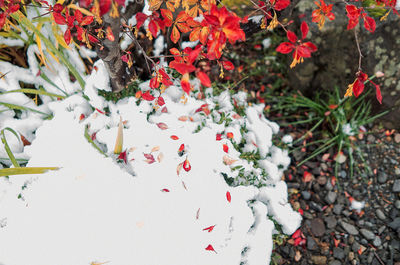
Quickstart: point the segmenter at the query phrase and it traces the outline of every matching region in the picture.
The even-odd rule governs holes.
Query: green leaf
[[[8,127],[7,127],[2,130],[1,131],[1,140],[4,145],[5,150],[11,161],[14,167],[20,167],[20,166],[12,152],[9,146],[5,136],[5,131],[7,130],[13,133],[17,138],[20,141],[19,135],[12,129]]]
[[[50,170],[57,170],[60,168],[58,167],[21,167],[17,168],[10,168],[0,169],[0,177],[1,177],[13,175],[34,174],[41,174],[45,173]]]

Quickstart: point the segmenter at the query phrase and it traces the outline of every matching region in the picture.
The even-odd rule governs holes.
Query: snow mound
[[[290,234],[298,228],[302,217],[288,205],[286,184],[280,180],[284,169],[290,163],[287,152],[272,145],[272,135],[279,129],[278,125],[267,120],[262,115],[263,105],[247,106],[243,116],[235,112],[232,97],[226,92],[214,98],[210,89],[203,100],[185,96],[176,97],[176,87],[168,88],[162,95],[166,104],[158,107],[154,102],[142,101],[132,98],[122,100],[116,104],[108,103],[96,94],[97,81],[96,75],[101,75],[103,65],[98,63],[98,71],[89,76],[85,92],[91,103],[100,109],[93,111],[79,93],[62,101],[49,103],[48,107],[53,113],[54,119],[42,122],[31,145],[23,150],[30,158],[28,166],[58,166],[59,170],[33,176],[17,176],[0,180],[0,264],[9,265],[79,265],[105,262],[109,264],[168,265],[194,265],[269,264],[272,247],[272,234],[276,232],[272,218],[281,224],[284,232]],[[126,153],[126,163],[113,154],[120,119],[124,122],[123,137],[123,149]],[[86,131],[104,154],[95,149],[84,136]],[[247,154],[258,158],[247,159],[242,154],[246,147],[253,146]]]

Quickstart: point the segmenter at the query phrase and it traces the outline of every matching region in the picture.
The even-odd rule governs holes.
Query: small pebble
[[[336,260],[331,260],[333,261],[330,261],[328,265],[341,265],[342,263],[340,261]]]
[[[325,196],[325,200],[328,204],[332,204],[336,201],[337,195],[337,193],[332,191],[329,191],[327,194],[326,198]]]
[[[368,240],[371,240],[375,239],[375,234],[371,231],[363,228],[359,230],[362,235]]]
[[[355,256],[354,252],[349,252],[348,257],[351,262],[353,260]]]
[[[358,235],[359,233],[359,232],[355,226],[348,223],[342,221],[340,224],[344,230],[351,235]]]
[[[396,200],[395,203],[396,204],[394,204],[397,209],[400,209],[400,200]]]
[[[343,205],[341,204],[335,204],[333,208],[333,212],[337,215],[340,215],[343,209]],[[399,207],[400,205],[400,199],[399,201]]]
[[[325,256],[312,256],[311,259],[314,264],[319,265],[326,265],[327,261],[327,257]]]
[[[318,184],[322,186],[323,186],[327,183],[327,179],[326,176],[319,176],[317,179]]]
[[[346,178],[347,174],[348,173],[344,170],[340,171],[339,175],[343,178]]]
[[[400,179],[396,179],[393,184],[392,191],[395,192],[400,192]]]
[[[386,218],[386,217],[382,210],[381,209],[377,209],[376,212],[377,217],[382,220],[385,220]]]
[[[395,173],[396,175],[400,175],[400,168],[395,168]]]
[[[337,259],[341,260],[344,259],[345,255],[344,251],[343,250],[343,249],[336,247],[333,250],[333,256]]]
[[[373,245],[376,247],[380,247],[382,243],[382,242],[379,236],[376,236],[374,240],[373,241]]]
[[[301,194],[304,200],[308,200],[312,197],[311,196],[310,192],[306,191],[302,191]]]
[[[387,180],[387,174],[384,172],[379,172],[378,175],[378,181],[380,184],[384,184]]]

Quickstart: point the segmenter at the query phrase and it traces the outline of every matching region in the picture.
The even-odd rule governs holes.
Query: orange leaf
[[[196,75],[197,77],[200,81],[203,86],[207,87],[211,87],[211,83],[210,79],[207,74],[201,71],[198,71]]]
[[[175,25],[172,30],[171,35],[170,37],[172,42],[176,44],[179,40],[180,39],[180,35],[179,31]]]
[[[223,151],[227,153],[228,153],[229,148],[228,147],[226,144],[223,144]]]
[[[110,26],[108,26],[106,30],[106,35],[107,39],[111,41],[112,43],[115,39],[115,38],[113,34],[112,30]]]

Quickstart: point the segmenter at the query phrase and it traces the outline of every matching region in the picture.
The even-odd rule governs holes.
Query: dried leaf
[[[161,130],[165,130],[169,128],[168,127],[165,123],[161,122],[159,123],[157,123],[157,125]]]
[[[157,157],[157,160],[159,163],[163,160],[164,156],[162,152],[161,151]]]
[[[114,154],[118,154],[122,152],[123,140],[123,126],[122,119],[120,116],[120,120],[119,122],[117,136],[114,150]],[[99,109],[98,111],[100,112]]]
[[[231,165],[237,161],[239,160],[237,160],[232,158],[227,155],[226,154],[223,158],[223,161],[225,165]]]
[[[231,195],[229,191],[226,192],[226,197],[228,202],[231,202]]]
[[[158,146],[156,146],[152,148],[151,151],[152,152],[156,152],[160,150],[160,147]]]
[[[146,158],[145,162],[148,162],[146,163],[151,164],[155,162],[154,156],[151,154],[145,154],[144,152],[144,157]]]
[[[178,120],[183,121],[187,121],[188,120],[188,116],[180,116],[178,119]]]

